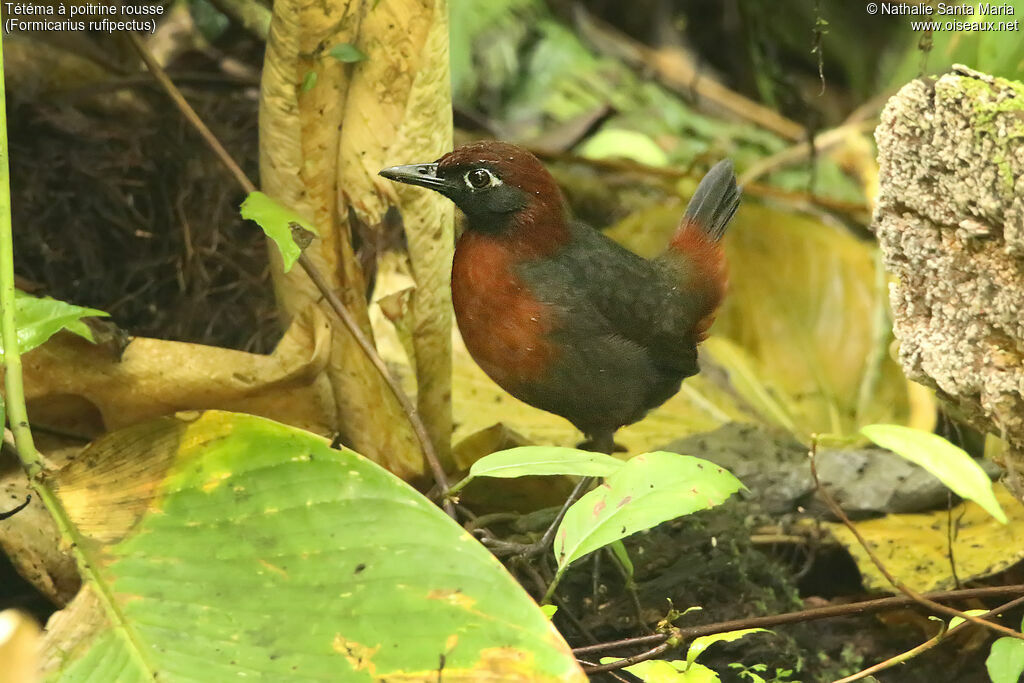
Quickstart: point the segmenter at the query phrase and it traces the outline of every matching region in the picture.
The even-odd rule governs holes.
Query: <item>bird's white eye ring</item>
[[[482,189],[486,187],[495,186],[502,183],[490,170],[483,168],[478,168],[469,171],[465,174],[464,179],[468,187],[472,189]]]

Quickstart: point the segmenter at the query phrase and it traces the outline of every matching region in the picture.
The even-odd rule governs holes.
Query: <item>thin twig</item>
[[[577,663],[584,667],[588,667],[587,671],[588,670],[593,668],[599,666],[597,663],[591,662],[584,660],[577,660]],[[609,671],[604,673],[606,673],[617,681],[619,681],[622,683],[630,683],[627,679],[623,678],[613,671]]]
[[[26,497],[25,501],[19,504],[15,507],[6,511],[0,513],[0,520],[8,519],[24,509],[31,503],[32,497],[30,493]]]
[[[385,382],[406,415],[439,488],[444,509],[451,517],[455,518],[454,506],[448,498],[448,482],[426,430],[415,408],[374,347],[324,277],[304,253],[299,256],[298,262],[333,310],[342,321],[358,345]],[[257,188],[201,119],[137,36],[129,32],[129,37],[133,46],[154,77],[161,85],[183,115],[199,133],[207,144],[247,193],[256,192]]]
[[[823,132],[814,137],[813,142],[804,142],[798,143],[777,153],[759,160],[746,169],[739,177],[737,182],[742,185],[750,183],[777,169],[805,160],[813,153],[817,154],[836,146],[851,135],[863,135],[873,130],[877,124],[877,120],[872,118],[865,121],[846,122],[835,128]]]
[[[583,622],[580,618],[576,616],[568,606],[565,600],[557,596],[553,596],[552,601],[558,608],[558,612],[555,616],[560,615],[569,621],[577,630],[577,631],[591,642],[597,642],[598,638],[593,633]]]
[[[953,516],[953,495],[951,490],[947,490],[947,554],[951,572],[955,587],[959,588],[961,584],[957,571],[954,547],[955,536]]]
[[[643,607],[640,600],[636,583],[625,566],[619,559],[609,545],[604,548],[612,563],[620,573],[624,582],[624,588],[631,598],[631,603],[635,613],[638,627],[651,635],[654,631],[645,620],[643,612]]]
[[[894,88],[883,92],[859,106],[838,126],[815,135],[811,141],[803,141],[774,154],[757,161],[743,172],[737,181],[743,186],[781,167],[798,162],[825,151],[839,144],[850,135],[862,135],[871,132],[877,125],[879,112],[891,96],[896,93]]]
[[[485,528],[492,524],[504,523],[513,521],[521,517],[520,513],[506,512],[498,512],[478,516],[468,520],[462,525],[467,531],[471,532],[475,530]]]
[[[153,76],[163,88],[182,114],[201,136],[210,148],[227,168],[246,192],[251,193],[257,191],[256,187],[194,110],[139,38],[133,33],[128,32],[128,37],[134,48]]]
[[[333,309],[342,320],[359,346],[380,374],[405,413],[419,442],[423,453],[432,471],[436,483],[440,489],[441,501],[446,512],[454,519],[456,518],[453,501],[448,498],[448,481],[424,426],[415,408],[397,380],[391,373],[373,345],[360,328],[339,298],[306,254],[302,252],[298,261]]]
[[[704,625],[673,629],[672,634],[680,639],[687,639],[741,629],[760,627],[764,628],[829,618],[867,614],[909,606],[918,603],[913,599],[901,595],[838,605],[834,605],[775,615],[732,620]],[[933,601],[947,601],[986,598],[1007,595],[1024,595],[1024,583],[1014,585],[965,589],[925,594],[927,599]],[[574,655],[581,656],[596,652],[614,651],[624,648],[645,646],[663,642],[670,634],[656,634],[607,642],[573,649]]]
[[[946,606],[928,599],[904,584],[887,569],[853,523],[827,490],[821,486],[815,464],[817,445],[817,439],[813,436],[809,453],[810,467],[815,487],[832,512],[836,515],[851,532],[865,551],[873,563],[892,586],[920,604],[938,612],[952,616],[957,616],[1008,636],[1024,641],[1024,634],[1003,626]]]
[[[570,152],[557,152],[528,146],[527,149],[542,159],[585,165],[600,170],[625,173],[634,173],[654,177],[674,180],[694,177],[693,170],[676,167],[658,167],[646,165],[632,160],[615,158],[599,159],[592,159],[580,156]],[[743,195],[754,197],[776,199],[793,203],[806,203],[830,211],[847,215],[865,214],[871,210],[865,202],[853,202],[799,192],[788,191],[771,185],[756,183],[750,183],[743,186]]]
[[[667,641],[659,645],[644,652],[630,657],[606,664],[585,668],[584,671],[587,675],[617,670],[655,658],[674,646],[673,641]]]
[[[792,140],[799,140],[804,134],[804,126],[787,118],[778,112],[726,87],[721,83],[701,73],[696,63],[680,50],[651,48],[624,34],[617,28],[588,13],[578,2],[573,7],[576,24],[584,38],[600,52],[618,57],[631,66],[652,73],[666,87],[685,96],[697,95],[699,99],[724,109],[737,118],[749,121],[782,137]]]
[[[910,650],[900,653],[886,660],[861,671],[833,682],[834,683],[851,683],[854,681],[860,680],[870,675],[903,663],[930,649],[943,640],[945,633],[943,627],[937,635]]]
[[[904,652],[842,679],[836,681],[833,683],[851,683],[902,663],[930,649],[943,640],[947,639],[960,630],[966,627],[970,624],[966,621],[947,631],[940,631],[939,634],[911,650]],[[983,618],[995,616],[1024,603],[1024,597],[1019,597],[995,608],[980,616]]]
[[[111,92],[139,87],[158,87],[159,83],[154,85],[152,76],[140,73],[121,76],[113,76],[101,82],[95,82],[88,85],[63,90],[50,96],[62,104],[67,104],[102,93]],[[224,73],[212,73],[175,70],[172,75],[175,82],[183,84],[230,86],[241,88],[249,88],[259,86],[259,80],[255,78]]]
[[[539,541],[529,544],[521,544],[498,540],[489,542],[486,544],[497,557],[506,557],[514,555],[522,555],[528,557],[538,554],[548,549],[552,544],[556,533],[569,508],[580,498],[585,490],[594,481],[595,477],[582,477],[570,494]],[[553,586],[548,589],[548,594],[545,598],[549,597]]]

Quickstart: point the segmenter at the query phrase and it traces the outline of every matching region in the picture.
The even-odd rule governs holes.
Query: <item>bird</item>
[[[618,448],[613,438],[618,429],[638,421],[678,392],[684,379],[698,373],[697,346],[705,337],[727,289],[727,270],[721,240],[741,200],[731,160],[720,161],[701,180],[663,254],[648,260],[626,249],[596,229],[571,218],[560,188],[541,162],[527,150],[506,142],[482,141],[462,145],[433,162],[395,166],[379,171],[385,179],[431,189],[450,199],[466,217],[465,228],[456,243],[451,274],[452,302],[458,326],[469,353],[484,372],[507,392],[530,405],[566,418],[587,437],[581,448],[610,454]]]

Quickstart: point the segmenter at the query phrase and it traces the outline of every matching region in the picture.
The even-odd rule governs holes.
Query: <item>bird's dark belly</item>
[[[587,434],[609,432],[639,420],[650,410],[662,404],[678,391],[683,377],[680,373],[658,369],[643,349],[618,337],[597,335],[589,337],[577,337],[568,343],[556,343],[562,352],[551,364],[542,380],[523,384],[514,394],[528,403],[567,418]],[[557,340],[561,335],[556,331],[552,336]]]

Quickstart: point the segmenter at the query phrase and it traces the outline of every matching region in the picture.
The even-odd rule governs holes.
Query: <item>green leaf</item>
[[[222,13],[207,0],[193,0],[187,4],[195,26],[204,39],[212,43],[222,36],[231,25],[231,21],[226,15]]]
[[[1009,637],[1004,637],[996,640],[993,644],[989,655],[985,662],[992,683],[1018,683],[1024,670],[1024,641]]]
[[[313,224],[296,213],[278,203],[267,195],[258,191],[249,194],[240,207],[240,213],[243,218],[256,222],[279,249],[284,265],[284,271],[288,272],[302,253],[302,249],[296,242],[296,233],[304,230],[319,235]]]
[[[682,680],[686,683],[719,683],[720,679],[719,675],[713,670],[703,664],[693,663],[683,672],[685,677]]]
[[[255,675],[264,680],[435,680],[440,661],[451,680],[583,681],[571,653],[538,607],[490,553],[428,500],[396,477],[350,450],[337,451],[313,434],[253,416],[213,411],[162,419],[115,432],[94,443],[58,473],[56,491],[79,542],[84,591],[51,623],[44,660],[50,663],[50,681],[227,681]]]
[[[616,559],[619,561],[626,573],[627,583],[632,583],[634,576],[635,569],[633,564],[624,545],[620,539],[612,542],[609,546]]]
[[[699,664],[684,670],[686,663],[681,661],[649,660],[623,668],[624,670],[636,676],[646,683],[716,683],[720,680],[717,673],[710,669]],[[621,659],[613,657],[605,657],[600,659],[601,664],[613,663]]]
[[[310,91],[316,86],[318,79],[318,75],[316,71],[308,71],[304,76],[300,88],[303,93]]]
[[[642,133],[630,130],[609,128],[605,128],[598,132],[584,143],[580,150],[580,155],[586,158],[595,159],[620,158],[630,160],[653,167],[663,167],[668,165],[669,161],[667,154],[648,136]]]
[[[995,497],[990,479],[981,467],[964,451],[940,436],[924,431],[896,425],[876,424],[863,427],[860,432],[880,446],[898,454],[928,471],[959,496],[975,502],[1004,525],[1008,519]]]
[[[367,60],[367,55],[360,50],[355,45],[348,43],[339,43],[330,49],[328,54],[343,63],[352,63]]]
[[[557,605],[551,604],[545,604],[539,606],[543,614],[550,620],[551,620],[558,610]]]
[[[665,452],[653,452],[634,457],[617,471],[607,477],[605,483],[585,495],[569,509],[557,532],[554,550],[560,573],[572,562],[601,547],[636,532],[650,528],[662,522],[719,504],[742,487],[741,482],[729,472],[711,462],[699,458]]]
[[[963,617],[955,616],[951,618],[948,628],[950,630],[955,628],[966,620]],[[988,610],[980,609],[975,609],[971,610],[964,610],[964,613],[973,616],[980,616],[986,614]]]
[[[80,320],[85,317],[96,316],[109,316],[106,312],[91,308],[81,307],[48,297],[38,297],[16,290],[15,297],[17,334],[19,351],[24,354],[42,344],[59,331],[65,329],[94,343],[92,331]],[[3,354],[2,340],[0,342],[0,359]]]
[[[687,654],[687,664],[692,665],[699,656],[710,646],[719,642],[732,642],[752,633],[761,632],[771,632],[763,628],[748,628],[700,637],[693,640],[688,649]]]
[[[621,469],[625,462],[608,455],[564,447],[524,446],[496,452],[479,459],[471,467],[467,477],[452,487],[451,494],[461,490],[476,477],[511,478],[535,475],[552,475],[607,476]]]

